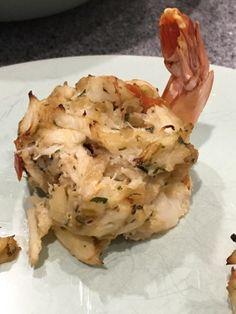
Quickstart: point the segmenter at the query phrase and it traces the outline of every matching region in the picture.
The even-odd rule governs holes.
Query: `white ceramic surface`
[[[11,263],[0,265],[0,312],[6,314],[40,314],[44,313],[57,314],[73,313],[86,314],[152,314],[199,313],[214,314],[231,313],[227,298],[226,283],[230,268],[225,265],[225,259],[236,246],[230,239],[230,234],[236,231],[236,201],[235,197],[236,185],[236,122],[235,92],[236,70],[213,66],[215,73],[215,82],[211,97],[192,135],[192,141],[200,151],[199,160],[192,173],[194,189],[190,212],[178,226],[163,236],[154,237],[148,241],[139,243],[115,242],[105,255],[105,268],[93,268],[80,263],[73,257],[52,237],[47,237],[40,264],[35,270],[29,267],[27,259],[27,227],[24,210],[27,194],[25,181],[17,182],[13,167],[13,141],[16,136],[18,122],[22,117],[27,107],[27,94],[31,89],[39,97],[47,96],[54,86],[66,80],[73,85],[80,77],[89,74],[114,74],[124,79],[139,78],[146,80],[163,89],[168,76],[161,59],[152,57],[110,56],[76,57],[41,61],[0,68],[0,220],[1,232],[13,232],[23,248],[18,259]]]
[[[0,21],[16,21],[30,19],[47,16],[65,11],[66,10],[73,8],[87,1],[88,0],[0,0]]]

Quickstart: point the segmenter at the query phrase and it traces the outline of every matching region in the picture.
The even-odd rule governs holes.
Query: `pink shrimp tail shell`
[[[160,19],[160,34],[161,46],[165,64],[171,75],[163,93],[162,97],[166,102],[168,107],[178,116],[184,121],[195,124],[207,101],[211,91],[214,77],[213,71],[209,71],[209,63],[208,58],[200,32],[200,28],[198,23],[193,23],[189,17],[183,14],[177,9],[166,9]]]

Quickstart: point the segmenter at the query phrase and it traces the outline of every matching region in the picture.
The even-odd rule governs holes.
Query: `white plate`
[[[39,266],[34,271],[27,263],[27,227],[24,210],[24,205],[27,193],[25,182],[17,182],[13,167],[13,141],[16,137],[17,125],[27,108],[27,94],[31,89],[39,97],[46,97],[54,86],[67,80],[72,85],[81,77],[88,74],[113,74],[124,79],[138,78],[146,80],[157,86],[162,90],[168,78],[168,74],[164,67],[162,59],[153,57],[108,56],[66,58],[40,61],[0,68],[0,225],[5,228],[0,229],[15,233],[23,249],[17,261],[0,266],[0,302],[1,314],[40,314],[44,313],[61,314],[69,313],[90,314],[114,314],[195,313],[220,314],[232,313],[227,300],[226,283],[230,268],[225,266],[225,259],[236,246],[230,239],[230,234],[236,231],[236,118],[235,91],[236,71],[221,67],[213,66],[215,73],[215,83],[210,99],[192,135],[192,141],[200,151],[199,160],[192,173],[194,190],[190,212],[178,226],[163,236],[154,237],[148,241],[133,244],[123,241],[115,242],[106,253],[105,260],[106,268],[93,268],[80,263],[73,257],[56,241],[48,236]]]

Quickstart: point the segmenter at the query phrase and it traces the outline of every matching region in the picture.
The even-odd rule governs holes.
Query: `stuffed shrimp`
[[[171,74],[170,78],[162,95],[150,83],[139,80],[125,81],[114,76],[89,76],[81,78],[73,88],[66,83],[56,87],[47,98],[40,100],[30,92],[28,110],[19,125],[16,142],[15,166],[19,180],[25,171],[29,184],[34,191],[40,190],[45,195],[40,197],[35,193],[32,197],[32,207],[27,211],[29,227],[29,256],[32,266],[37,264],[42,244],[42,239],[51,229],[62,244],[81,261],[90,265],[98,265],[102,263],[102,253],[114,238],[121,235],[126,239],[137,240],[147,239],[153,234],[173,228],[188,211],[191,192],[190,169],[197,160],[198,152],[189,141],[191,132],[209,96],[213,81],[213,72],[209,70],[208,58],[201,37],[198,24],[194,23],[177,9],[166,9],[160,19],[160,37],[165,64]]]

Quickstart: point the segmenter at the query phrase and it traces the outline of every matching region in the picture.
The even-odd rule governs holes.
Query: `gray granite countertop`
[[[156,26],[161,13],[165,7],[177,7],[196,20],[200,22],[203,36],[211,63],[229,67],[236,68],[236,0],[230,0],[175,0],[170,1],[158,0],[92,0],[78,7],[63,13],[49,17],[29,21],[0,23],[0,66],[34,60],[57,57],[102,54],[119,54],[142,55],[161,56],[159,40]]]

